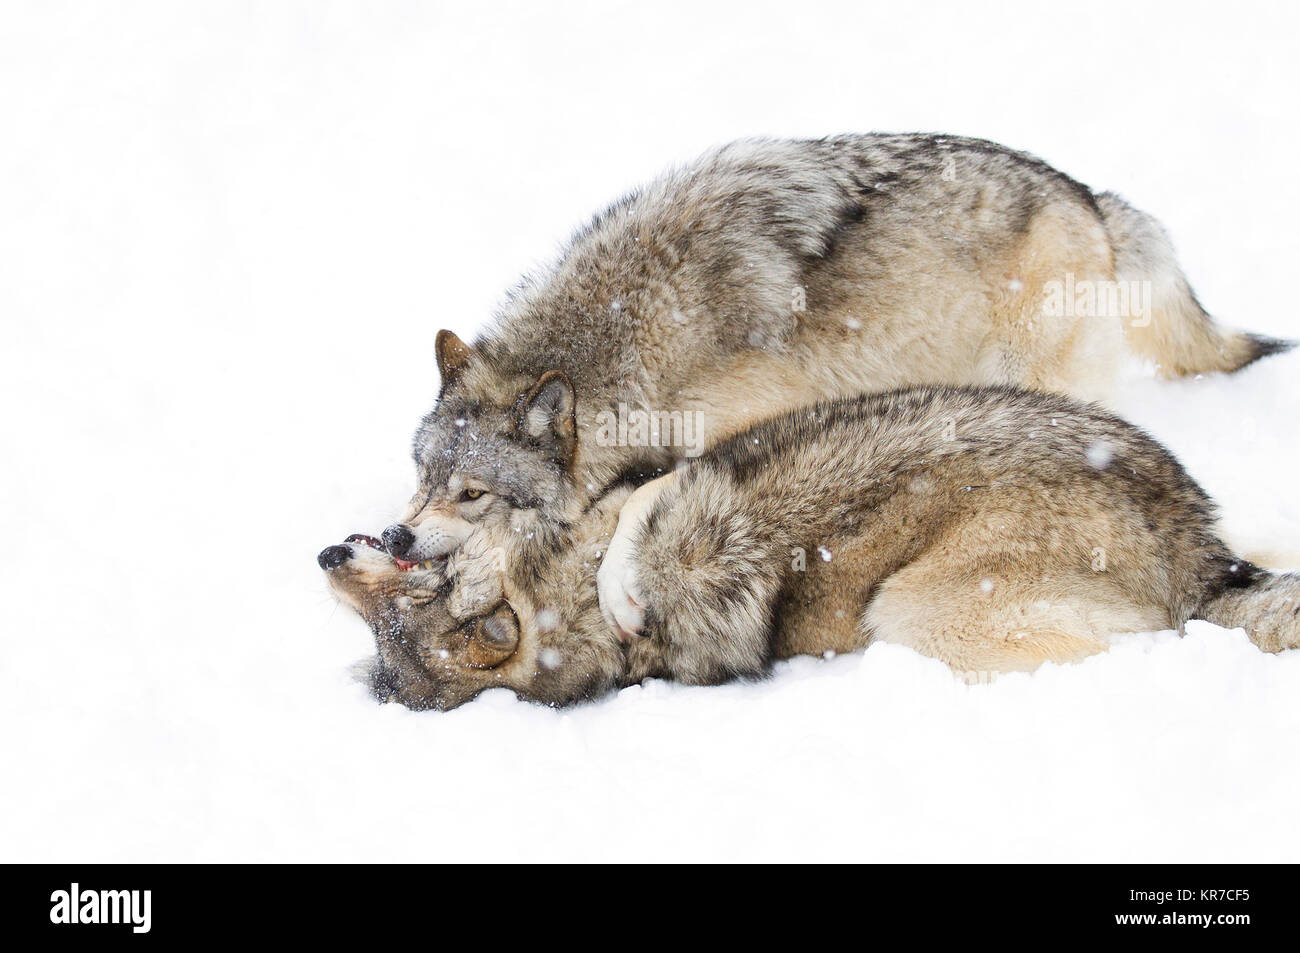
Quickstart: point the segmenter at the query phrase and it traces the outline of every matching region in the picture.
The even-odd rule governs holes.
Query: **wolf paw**
[[[495,607],[504,597],[502,579],[506,566],[504,549],[486,545],[481,537],[471,536],[462,547],[448,558],[447,578],[453,581],[453,588],[447,600],[447,610],[454,619],[474,618]]]
[[[644,624],[644,601],[636,587],[636,564],[632,556],[630,541],[616,533],[597,573],[597,588],[601,610],[606,622],[625,640],[630,640],[640,634]]]
[[[606,622],[626,640],[641,634],[645,621],[646,598],[641,593],[637,578],[639,566],[636,556],[634,542],[647,516],[661,493],[677,481],[680,471],[672,471],[645,484],[630,495],[620,510],[616,529],[597,574],[597,588],[601,610]]]

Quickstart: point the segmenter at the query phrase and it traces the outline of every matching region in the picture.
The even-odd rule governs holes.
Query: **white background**
[[[1187,638],[1139,636],[1102,658],[971,688],[938,664],[888,645],[840,659],[790,662],[765,684],[690,690],[657,682],[569,712],[528,706],[499,691],[447,716],[374,705],[347,669],[371,648],[368,630],[330,597],[313,556],[350,531],[382,529],[412,491],[409,435],[434,396],[433,332],[447,326],[469,337],[521,272],[547,259],[585,215],[662,168],[734,137],[922,129],[976,135],[1030,150],[1097,189],[1116,189],[1167,224],[1204,303],[1229,324],[1300,337],[1294,299],[1297,250],[1297,8],[1284,4],[935,4],[679,4],[189,3],[6,3],[0,10],[0,322],[0,860],[406,859],[1296,860],[1300,657],[1261,655],[1239,634],[1195,625]],[[1167,442],[1223,505],[1230,539],[1286,554],[1300,541],[1294,432],[1300,401],[1300,354],[1274,358],[1232,379],[1129,384],[1120,407]]]

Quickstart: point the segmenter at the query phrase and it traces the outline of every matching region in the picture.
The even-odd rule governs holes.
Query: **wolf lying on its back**
[[[425,560],[454,550],[477,525],[512,526],[525,534],[561,534],[603,488],[631,470],[653,473],[766,417],[816,400],[913,384],[1013,385],[1090,397],[1104,395],[1125,344],[1170,375],[1234,370],[1281,346],[1280,342],[1218,329],[1197,302],[1159,225],[1112,194],[1094,192],[1031,156],[979,140],[933,135],[861,135],[814,141],[739,142],[727,146],[615,203],[576,236],[556,265],[516,293],[492,329],[470,347],[445,330],[436,345],[442,384],[437,407],[424,420],[413,444],[420,482],[403,522],[383,534],[388,550],[405,561]],[[1114,283],[1148,287],[1140,313],[1116,314],[1097,302]],[[1075,288],[1093,295],[1063,300]]]
[[[377,635],[376,691],[413,707],[453,708],[488,687],[505,686],[530,699],[563,704],[654,675],[700,684],[758,675],[773,658],[854,650],[876,639],[902,643],[966,672],[1029,671],[1045,661],[1073,661],[1103,649],[1112,633],[1178,628],[1191,617],[1244,628],[1266,652],[1300,646],[1300,576],[1270,574],[1233,556],[1215,533],[1212,503],[1162,447],[1118,418],[1060,396],[1005,389],[921,388],[820,404],[772,419],[733,437],[678,472],[633,533],[632,563],[647,599],[646,638],[624,641],[601,618],[594,569],[632,487],[623,484],[595,502],[551,553],[519,548],[508,531],[494,541],[509,558],[498,588],[464,600],[452,585],[461,554],[451,557],[450,577],[437,570],[400,571],[389,556],[362,544],[330,547],[319,557],[336,591],[365,617]],[[479,564],[470,583],[483,581]]]

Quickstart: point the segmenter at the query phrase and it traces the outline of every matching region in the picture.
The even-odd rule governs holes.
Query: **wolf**
[[[402,570],[378,542],[330,547],[319,556],[335,591],[364,616],[377,635],[378,657],[370,675],[377,694],[417,708],[451,708],[496,685],[547,704],[568,704],[653,676],[700,685],[761,676],[775,658],[853,651],[877,641],[906,645],[969,677],[1033,670],[1045,662],[1072,662],[1106,649],[1115,634],[1178,628],[1193,617],[1245,630],[1268,653],[1300,647],[1300,575],[1270,573],[1233,554],[1216,532],[1214,504],[1164,448],[1144,432],[1101,409],[1060,395],[1018,389],[929,386],[827,401],[777,416],[730,437],[672,473],[630,533],[630,559],[646,601],[641,633],[633,639],[610,623],[599,603],[595,570],[633,496],[649,488],[627,480],[604,492],[567,530],[562,544],[544,551],[514,545],[513,532],[482,529],[444,564]],[[483,553],[505,554],[495,585],[484,586]],[[459,562],[473,561],[465,580]]]
[[[434,346],[441,382],[436,406],[419,425],[413,445],[419,485],[400,522],[383,531],[386,548],[405,565],[443,558],[483,524],[544,544],[560,538],[593,500],[629,475],[643,481],[764,418],[823,399],[918,384],[1013,385],[1089,398],[1105,396],[1126,348],[1171,376],[1236,370],[1288,344],[1218,327],[1198,302],[1160,225],[1113,194],[1095,192],[1032,156],[981,140],[943,135],[871,134],[802,141],[743,141],[726,145],[615,202],[578,232],[555,263],[517,288],[489,328],[470,345],[444,329]],[[603,575],[602,596],[634,628],[642,594],[621,555]],[[1106,294],[1113,285],[1135,293]]]

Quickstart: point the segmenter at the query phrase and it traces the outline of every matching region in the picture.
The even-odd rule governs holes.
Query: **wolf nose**
[[[333,545],[323,550],[318,556],[318,563],[323,570],[329,571],[338,568],[352,556],[351,547],[344,545]]]
[[[414,543],[415,539],[413,532],[406,526],[402,524],[395,524],[385,529],[381,535],[384,544],[389,554],[398,557],[404,557],[410,550]]]

